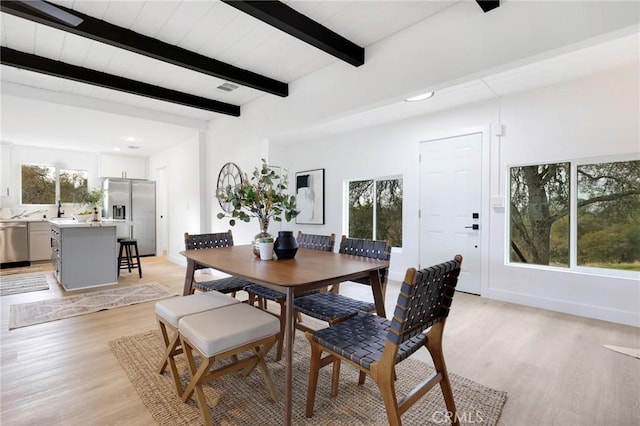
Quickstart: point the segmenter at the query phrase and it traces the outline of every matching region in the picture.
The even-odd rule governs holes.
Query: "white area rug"
[[[150,283],[101,291],[97,291],[78,295],[42,301],[10,305],[9,329],[27,326],[62,319],[115,308],[178,295],[176,292],[156,282]]]
[[[0,296],[16,294],[50,289],[49,287],[45,273],[38,271],[37,272],[23,273],[18,273],[0,276]]]

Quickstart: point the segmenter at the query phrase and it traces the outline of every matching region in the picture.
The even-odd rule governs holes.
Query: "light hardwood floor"
[[[603,344],[640,348],[640,329],[489,300],[458,292],[445,331],[444,349],[449,371],[509,393],[499,424],[512,426],[563,425],[640,425],[640,360],[604,349]],[[111,339],[155,329],[154,301],[8,331],[9,305],[64,296],[64,292],[51,277],[49,290],[1,297],[1,404],[0,425],[153,425],[154,421],[108,347]],[[137,272],[121,275],[120,286],[156,281],[181,293],[185,268],[168,262],[162,257],[143,257],[143,279],[137,279]],[[367,299],[371,296],[368,288],[354,284],[341,286],[342,293]],[[387,313],[392,314],[398,290],[398,283],[390,283],[387,296]],[[474,413],[465,413],[476,424],[481,424]],[[305,389],[293,394],[304,401]],[[429,356],[424,352],[417,354],[425,361]],[[48,270],[49,265],[39,265]]]

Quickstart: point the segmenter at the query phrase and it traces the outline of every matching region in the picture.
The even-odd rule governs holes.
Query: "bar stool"
[[[239,300],[216,291],[209,292],[162,300],[156,303],[155,308],[156,316],[165,346],[165,350],[158,369],[159,374],[162,374],[169,365],[170,370],[178,396],[182,396],[182,387],[176,364],[174,357],[183,352],[179,338],[178,327],[180,319],[186,316],[238,303],[241,302]]]
[[[138,269],[139,273],[139,277],[142,278],[142,272],[137,243],[137,239],[123,238],[118,240],[120,244],[118,259],[118,277],[120,274],[120,270],[124,269],[128,269],[128,272],[131,273],[133,269]],[[134,260],[134,256],[132,253],[132,247],[135,252],[135,263]],[[123,257],[123,249],[125,254]]]

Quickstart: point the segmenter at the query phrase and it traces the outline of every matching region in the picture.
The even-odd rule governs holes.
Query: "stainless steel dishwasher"
[[[0,263],[27,262],[29,257],[28,246],[28,228],[26,222],[0,222]]]

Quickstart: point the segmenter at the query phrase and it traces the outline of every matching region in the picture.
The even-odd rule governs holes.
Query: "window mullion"
[[[570,171],[570,178],[569,197],[570,201],[569,228],[569,268],[575,268],[577,264],[577,229],[578,225],[577,216],[578,190],[577,192],[577,166],[575,162],[571,162]]]

